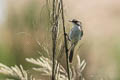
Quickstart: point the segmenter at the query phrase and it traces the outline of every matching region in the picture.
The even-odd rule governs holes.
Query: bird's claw
[[[70,42],[71,40],[69,38],[68,34],[66,32],[65,35]]]
[[[69,36],[68,35],[65,31],[65,36]]]

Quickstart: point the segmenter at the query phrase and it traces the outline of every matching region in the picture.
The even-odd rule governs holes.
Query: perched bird
[[[77,44],[80,39],[81,41],[81,39],[83,35],[82,25],[81,22],[75,19],[71,20],[73,21],[69,21],[73,23],[73,26],[68,36],[69,36],[69,39],[71,43],[71,48],[69,56],[69,62],[71,63],[73,58],[74,50],[74,49]]]

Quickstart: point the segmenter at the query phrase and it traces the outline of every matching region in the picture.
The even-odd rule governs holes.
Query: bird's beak
[[[72,22],[70,19],[69,22]]]

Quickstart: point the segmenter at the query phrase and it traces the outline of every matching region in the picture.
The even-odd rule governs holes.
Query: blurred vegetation
[[[25,64],[24,58],[25,60],[25,57],[34,57],[38,56],[37,54],[41,49],[37,42],[37,39],[41,43],[47,47],[47,46],[51,46],[51,44],[48,44],[51,39],[50,30],[49,13],[47,9],[48,9],[46,5],[45,1],[41,1],[31,0],[24,4],[23,5],[22,1],[18,3],[13,1],[13,2],[8,1],[8,8],[6,20],[5,25],[4,25],[7,30],[7,34],[6,32],[4,32],[8,37],[4,39],[6,39],[3,44],[0,45],[0,54],[1,52],[0,58],[1,56],[0,60],[8,64],[8,63],[13,65],[14,64],[22,64],[27,67],[31,65]],[[21,5],[14,5],[14,3],[19,4]],[[8,43],[10,45],[7,47]],[[5,46],[4,44],[5,42],[6,43]],[[6,42],[8,40],[7,44]],[[13,60],[10,60],[11,59]]]

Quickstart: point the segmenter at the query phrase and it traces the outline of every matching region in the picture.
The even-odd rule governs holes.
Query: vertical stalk
[[[53,57],[51,58],[53,58],[53,62],[52,73],[52,80],[55,80],[55,76],[54,72],[55,68],[55,60],[56,48],[56,42],[54,30],[55,26],[54,24],[55,18],[54,20],[55,10],[55,0],[53,0],[53,14],[52,12],[53,16],[52,14],[53,19],[52,17],[53,21],[52,24],[53,22],[52,26],[53,25],[52,35],[52,39],[53,43],[52,41],[53,45],[53,50],[52,48],[53,53]]]
[[[53,47],[52,52],[53,50],[53,61],[52,74],[52,80],[55,80],[55,60],[56,48],[56,44],[57,40],[56,42],[58,28],[58,19],[60,12],[59,14],[60,10],[62,13],[61,12],[62,21],[64,36],[64,42],[65,46],[66,58],[67,68],[68,80],[70,80],[70,76],[69,67],[68,52],[67,40],[66,36],[65,27],[64,15],[63,6],[63,2],[64,1],[60,0],[60,3],[55,3],[58,1],[54,0],[53,1],[53,8],[52,12],[54,13],[52,15],[53,19],[52,17],[53,21],[52,24],[53,22],[52,26],[53,25],[52,31],[52,35]],[[57,11],[56,7],[58,7],[58,13],[56,13],[56,9]],[[60,8],[61,5],[61,9]]]
[[[62,20],[63,26],[64,38],[65,47],[66,57],[67,69],[68,76],[68,80],[70,80],[70,73],[69,66],[68,53],[68,48],[67,43],[66,32],[65,28],[64,15],[63,4],[63,0],[61,0],[61,4],[62,14]]]

